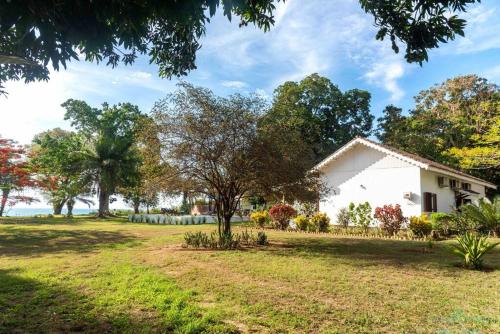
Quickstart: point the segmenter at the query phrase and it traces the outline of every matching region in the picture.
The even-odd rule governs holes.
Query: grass
[[[214,225],[176,226],[132,224],[119,219],[101,221],[83,217],[69,220],[63,218],[43,219],[0,219],[0,332],[79,332],[154,333],[158,332],[199,333],[261,332],[276,333],[491,333],[500,332],[500,250],[496,249],[484,259],[490,270],[484,272],[465,270],[457,266],[459,259],[453,256],[445,242],[437,242],[431,250],[425,242],[375,239],[268,231],[270,246],[234,251],[191,250],[180,247],[185,231],[214,230]]]

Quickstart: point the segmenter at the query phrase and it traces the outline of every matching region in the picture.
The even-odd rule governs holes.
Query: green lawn
[[[307,333],[500,333],[500,247],[484,259],[490,270],[483,272],[465,270],[457,267],[458,259],[450,255],[445,242],[435,243],[431,250],[425,242],[370,239],[309,234],[268,231],[270,246],[236,251],[213,251],[185,249],[181,247],[184,232],[202,229],[208,231],[215,229],[214,225],[176,226],[133,224],[120,220],[99,221],[86,218],[64,219],[5,219],[0,219],[0,333],[64,332],[131,332],[228,333],[232,332]]]

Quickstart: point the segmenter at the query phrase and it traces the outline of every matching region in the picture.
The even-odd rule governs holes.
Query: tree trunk
[[[69,199],[66,204],[67,206],[67,212],[68,210],[67,215],[68,217],[72,217],[73,214],[72,214],[75,202],[75,200],[73,199]]]
[[[0,203],[0,217],[3,216],[4,212],[8,197],[10,191],[8,189],[4,189],[2,192],[2,197]]]
[[[102,190],[100,190],[98,200],[99,200],[98,217],[102,218],[107,216],[108,214],[109,216],[109,199],[110,195],[106,192]]]
[[[137,214],[139,214],[140,202],[138,201],[134,201],[133,204],[134,213]]]
[[[64,206],[65,202],[65,200],[62,201],[53,203],[53,214],[56,215],[60,215]]]

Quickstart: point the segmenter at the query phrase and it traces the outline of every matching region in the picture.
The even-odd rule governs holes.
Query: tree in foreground
[[[30,196],[26,196],[21,193],[27,188],[33,188],[37,186],[37,182],[33,177],[33,175],[27,162],[25,149],[12,140],[0,137],[0,190],[1,194],[0,201],[0,216],[4,216],[3,215],[7,206],[11,207],[20,202],[31,203],[37,200]]]
[[[234,17],[240,18],[240,26],[253,24],[267,32],[274,23],[274,14],[278,0],[250,0],[148,1],[33,0],[29,1],[0,1],[0,93],[2,93],[2,83],[8,80],[22,80],[26,82],[49,79],[49,62],[54,70],[67,66],[67,62],[81,58],[91,62],[103,62],[113,67],[121,63],[132,64],[140,54],[147,54],[151,62],[158,66],[160,77],[170,77],[174,75],[184,75],[195,68],[196,53],[201,47],[199,40],[205,33],[206,25],[219,9],[230,20]],[[398,40],[406,45],[405,56],[408,62],[422,63],[428,59],[427,51],[455,38],[457,34],[463,36],[466,22],[455,14],[465,12],[468,6],[480,0],[431,1],[427,0],[396,0],[390,1],[360,0],[361,7],[373,16],[379,29],[376,39],[390,38],[393,50],[399,53]]]
[[[92,177],[87,170],[82,170],[80,167],[84,164],[80,161],[81,157],[79,153],[84,144],[83,138],[75,133],[57,128],[35,135],[30,148],[30,162],[34,169],[40,182],[40,186],[44,194],[53,208],[54,214],[60,214],[65,204],[68,210],[68,215],[71,216],[75,203],[78,201],[90,206],[93,202],[88,197],[92,195]]]
[[[288,81],[275,89],[272,107],[266,116],[266,122],[273,125],[275,129],[286,128],[297,133],[303,142],[309,144],[314,153],[316,163],[339,148],[350,140],[357,136],[368,136],[371,132],[373,117],[369,111],[371,95],[366,91],[355,89],[343,92],[326,77],[322,77],[317,74],[311,74],[299,82]]]
[[[136,146],[136,141],[135,137],[139,120],[142,116],[137,106],[127,103],[110,106],[104,102],[102,109],[93,108],[83,101],[69,99],[62,105],[66,110],[65,119],[71,120],[71,125],[76,128],[83,141],[81,148],[75,153],[74,168],[83,172],[91,177],[93,184],[97,186],[98,202],[99,200],[98,216],[103,217],[110,214],[109,209],[110,197],[117,193],[119,187],[126,187],[136,182],[140,158]]]
[[[180,191],[186,190],[208,197],[214,202],[218,219],[219,237],[223,238],[231,233],[231,219],[237,208],[239,200],[246,194],[268,187],[267,192],[282,191],[292,184],[301,186],[305,192],[313,192],[318,180],[315,176],[310,174],[308,169],[296,170],[276,169],[287,164],[280,161],[286,159],[275,146],[273,155],[269,155],[270,136],[261,135],[258,126],[265,105],[260,98],[235,95],[225,98],[217,97],[209,90],[182,83],[179,91],[154,105],[152,116],[154,120],[153,130],[157,135],[155,140],[160,146],[162,163],[170,167],[171,173],[165,176],[171,192],[176,189]],[[290,163],[289,168],[298,166]],[[279,176],[288,173],[287,177]],[[268,180],[274,180],[272,185]]]

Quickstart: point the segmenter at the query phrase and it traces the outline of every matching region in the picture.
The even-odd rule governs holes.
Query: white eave
[[[496,189],[496,185],[469,175],[463,173],[450,171],[450,170],[437,167],[412,158],[396,152],[376,143],[361,137],[356,137],[316,165],[312,170],[320,170],[333,161],[337,159],[355,146],[359,144],[369,147],[418,167],[426,170],[468,181],[491,188]]]

